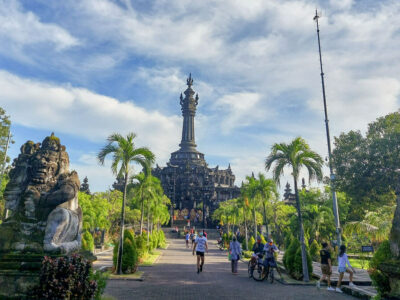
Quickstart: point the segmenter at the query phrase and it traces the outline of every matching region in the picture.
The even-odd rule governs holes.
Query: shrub
[[[102,300],[102,295],[106,287],[107,281],[109,277],[110,273],[109,272],[105,272],[97,271],[98,272],[94,272],[91,277],[91,280],[95,280],[97,284],[97,288],[95,293],[94,295],[94,299],[97,300]]]
[[[138,257],[141,258],[145,256],[148,252],[147,243],[147,237],[146,233],[142,233],[141,235],[136,236],[135,240],[136,244],[137,254],[138,252]]]
[[[379,264],[380,264],[391,259],[390,244],[388,240],[382,242],[370,262],[370,268],[369,272],[374,286],[376,287],[378,292],[380,296],[386,296],[390,292],[389,277],[383,273],[378,269]]]
[[[92,235],[89,231],[85,231],[82,236],[81,240],[82,244],[81,248],[84,250],[90,251],[93,252],[94,250],[94,240]]]
[[[292,234],[287,234],[284,241],[284,246],[286,250],[287,250],[290,245],[290,244],[294,238]]]
[[[252,236],[249,241],[248,243],[250,251],[251,250],[252,250],[255,243],[256,242],[253,236]]]
[[[136,271],[138,262],[138,253],[134,237],[133,238],[132,232],[129,232],[129,230],[125,230],[124,233],[123,254],[122,259],[122,271],[125,273],[133,273]],[[119,245],[119,241],[117,241],[113,251],[113,264],[115,269],[117,268],[117,264]]]
[[[302,260],[301,250],[301,246],[299,246],[295,254],[293,265],[293,269],[291,273],[291,274],[294,278],[299,280],[303,277]],[[306,251],[307,263],[309,274],[313,273],[312,272],[312,262],[311,257],[307,248],[306,246]]]
[[[264,236],[262,235],[260,235],[261,239],[261,243],[263,243],[265,245],[267,242]]]
[[[297,238],[293,238],[291,241],[291,242],[284,255],[283,259],[284,265],[289,274],[293,273],[294,267],[294,261],[297,250],[300,246],[300,243]]]
[[[310,255],[312,260],[315,261],[319,261],[320,257],[319,251],[321,247],[315,239],[311,244],[310,249]]]
[[[30,296],[31,299],[92,299],[97,289],[97,284],[95,280],[91,280],[92,272],[92,267],[90,262],[79,255],[74,255],[66,257],[52,258],[46,256],[42,262],[39,278],[39,285],[35,288]]]
[[[158,230],[157,232],[158,240],[157,248],[165,248],[166,244],[166,241],[164,232],[162,230]]]

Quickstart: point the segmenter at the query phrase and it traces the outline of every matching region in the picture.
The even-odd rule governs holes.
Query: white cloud
[[[101,142],[110,134],[114,132],[126,133],[132,130],[138,134],[138,144],[142,146],[148,146],[154,151],[158,159],[163,161],[167,159],[179,136],[180,119],[176,116],[168,117],[157,111],[148,111],[136,105],[132,102],[121,102],[113,98],[97,94],[85,89],[68,86],[59,86],[32,80],[21,78],[4,71],[0,71],[0,94],[1,104],[12,117],[13,122],[30,128],[49,129],[86,138],[92,141]]]
[[[219,116],[222,116],[221,124],[222,129],[225,134],[229,133],[233,129],[239,127],[244,127],[254,123],[256,121],[266,117],[266,112],[261,109],[259,104],[261,99],[259,94],[255,93],[241,92],[243,93],[238,93],[225,95],[217,100],[214,104],[214,108],[218,111],[220,111]]]
[[[63,50],[78,45],[79,41],[64,29],[55,24],[41,22],[39,18],[31,12],[24,12],[18,2],[14,0],[0,0],[0,39],[2,46],[7,48],[9,51],[12,46],[21,47],[29,45],[45,43],[49,43],[58,51]],[[14,45],[10,45],[11,42]]]

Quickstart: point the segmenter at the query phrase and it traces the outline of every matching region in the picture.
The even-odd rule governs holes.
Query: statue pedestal
[[[33,287],[39,283],[39,275],[44,255],[34,254],[11,254],[0,254],[0,299],[22,299],[27,298],[28,293],[32,291]]]
[[[381,270],[384,274],[388,276],[390,285],[390,289],[391,291],[389,296],[397,299],[400,298],[400,260],[393,260],[379,264],[379,270]]]

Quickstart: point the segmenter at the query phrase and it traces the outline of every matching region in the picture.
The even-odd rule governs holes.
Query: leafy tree
[[[124,188],[122,205],[121,216],[121,226],[119,247],[117,269],[117,274],[122,274],[122,266],[123,244],[125,209],[128,179],[130,175],[130,166],[132,163],[136,163],[140,165],[145,169],[149,169],[155,158],[153,153],[146,147],[136,148],[134,141],[136,135],[133,133],[129,133],[126,138],[116,132],[108,137],[108,142],[106,146],[104,146],[98,154],[98,159],[100,164],[104,165],[105,159],[108,155],[113,155],[111,169],[116,176],[124,176]]]
[[[5,201],[3,195],[5,186],[8,181],[6,165],[10,162],[10,158],[6,154],[6,150],[9,144],[15,143],[11,138],[9,139],[11,123],[8,115],[7,117],[5,110],[0,107],[0,224],[5,214]]]
[[[298,137],[289,144],[283,143],[272,145],[271,152],[266,159],[265,167],[268,172],[274,163],[275,165],[273,172],[273,177],[279,186],[280,178],[283,174],[284,167],[291,167],[294,184],[298,217],[299,225],[299,232],[301,247],[303,274],[304,281],[309,281],[309,274],[307,264],[307,255],[304,237],[304,232],[302,216],[298,190],[297,182],[301,168],[304,167],[307,169],[310,180],[314,178],[318,180],[322,180],[322,170],[323,160],[320,155],[310,149],[309,145],[302,138]]]
[[[385,205],[393,205],[395,201],[395,197],[394,192],[399,180],[399,174],[397,171],[400,167],[400,112],[395,112],[380,118],[369,124],[367,133],[364,137],[359,131],[351,131],[347,133],[343,133],[334,140],[335,148],[333,152],[333,161],[337,176],[336,184],[338,189],[348,194],[351,199],[351,204],[352,210],[349,219],[353,221],[362,220],[365,211],[374,211],[375,209]]]

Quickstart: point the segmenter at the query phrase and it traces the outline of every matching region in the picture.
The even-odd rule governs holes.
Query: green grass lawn
[[[366,269],[366,271],[369,267],[369,260],[357,259],[353,258],[349,258],[350,264],[355,268]]]
[[[155,250],[150,253],[149,253],[144,257],[142,259],[140,263],[139,262],[139,266],[152,266],[156,260],[161,254],[161,252]]]

